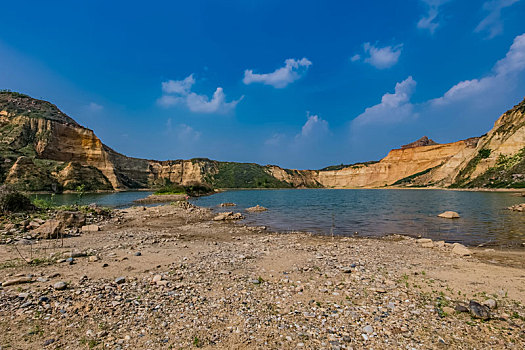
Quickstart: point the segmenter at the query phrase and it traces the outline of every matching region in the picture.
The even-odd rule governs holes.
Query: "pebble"
[[[122,284],[126,282],[126,278],[121,276],[122,277],[118,277],[115,279],[115,283],[118,284]]]
[[[54,289],[59,290],[65,290],[67,288],[67,284],[64,282],[60,281],[60,282],[55,283],[53,286]]]
[[[363,326],[362,331],[368,334],[372,334],[374,332],[374,328],[370,325],[368,325],[364,327]]]

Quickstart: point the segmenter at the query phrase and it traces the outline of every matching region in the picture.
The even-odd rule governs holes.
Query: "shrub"
[[[4,185],[0,187],[0,212],[2,213],[21,212],[35,209],[28,197],[10,187]]]

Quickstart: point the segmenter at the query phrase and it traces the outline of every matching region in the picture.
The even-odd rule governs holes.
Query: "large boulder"
[[[63,226],[63,228],[79,228],[85,225],[86,220],[86,216],[82,213],[81,212],[69,211],[61,211],[56,214],[56,219],[62,222]]]
[[[472,254],[470,250],[463,245],[458,243],[454,243],[452,251],[452,253],[457,255],[464,256],[469,256]]]
[[[460,216],[457,212],[451,211],[446,211],[438,215],[438,217],[443,218],[451,219],[460,218]]]
[[[62,228],[62,223],[58,220],[49,220],[37,228],[31,231],[31,235],[37,237],[41,239],[49,239],[58,238],[60,232]]]

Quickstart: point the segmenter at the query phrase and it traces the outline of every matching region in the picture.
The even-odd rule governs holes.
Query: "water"
[[[376,236],[392,234],[399,234],[428,237],[437,240],[444,240],[448,242],[459,242],[469,245],[487,244],[517,246],[525,240],[525,213],[506,210],[508,206],[524,202],[524,198],[514,196],[510,193],[431,190],[360,189],[355,190],[308,189],[304,190],[254,190],[230,191],[192,200],[194,204],[207,207],[214,207],[223,202],[235,202],[237,207],[220,209],[239,211],[258,204],[268,208],[267,212],[246,214],[245,224],[265,225],[279,231],[299,230],[328,235],[351,235]],[[462,216],[454,220],[438,218],[437,214],[447,210],[456,211]]]
[[[354,235],[356,231],[361,236],[376,236],[392,234],[418,235],[448,242],[459,242],[469,245],[487,244],[492,245],[517,246],[525,240],[525,213],[515,212],[504,209],[508,206],[525,202],[525,198],[514,196],[510,193],[430,190],[361,189],[356,190],[307,189],[303,190],[251,190],[229,191],[191,200],[196,205],[213,208],[218,211],[242,211],[247,208],[258,204],[270,209],[266,212],[258,213],[245,213],[247,218],[243,222],[248,224],[263,225],[279,231],[305,231],[327,235]],[[103,206],[123,208],[133,205],[134,200],[148,196],[152,192],[120,192],[116,193],[86,194],[80,198],[75,194],[63,194],[54,196],[54,203],[59,204],[85,204],[96,203]],[[453,220],[439,218],[435,215],[447,210],[453,210],[460,214],[462,218]],[[238,206],[233,208],[218,208],[219,203],[234,202]],[[51,195],[33,195],[36,197],[49,200]]]
[[[57,205],[70,205],[74,204],[83,205],[87,205],[94,203],[101,206],[119,208],[123,208],[131,206],[135,200],[147,197],[149,195],[153,192],[141,191],[131,191],[129,192],[99,193],[88,193],[81,196],[73,193],[69,194],[60,194],[56,195],[46,194],[36,194],[31,196],[32,199],[36,198],[51,201]]]

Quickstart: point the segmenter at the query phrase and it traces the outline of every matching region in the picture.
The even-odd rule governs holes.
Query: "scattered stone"
[[[465,247],[464,245],[457,243],[456,242],[453,246],[452,253],[457,255],[464,256],[469,256],[472,254],[470,250]]]
[[[237,205],[235,203],[227,202],[226,203],[222,203],[218,206],[223,207],[232,207]]]
[[[520,203],[522,204],[517,204],[509,207],[506,209],[513,211],[521,212],[525,212],[525,203]]]
[[[56,220],[49,220],[37,228],[32,231],[31,230],[31,235],[37,237],[41,239],[53,239],[58,237],[61,229],[62,228],[62,224],[60,221]]]
[[[215,221],[237,220],[239,220],[244,219],[244,218],[241,213],[225,212],[224,212],[216,215],[213,219]]]
[[[115,279],[115,283],[118,284],[122,284],[126,282],[126,278],[121,276],[122,277],[118,277]]]
[[[253,207],[251,207],[246,209],[247,212],[255,213],[256,212],[263,212],[268,210],[267,208],[257,205]]]
[[[418,238],[420,239],[416,239],[416,243],[420,244],[431,243],[432,243],[432,239],[426,238]]]
[[[91,255],[93,256],[89,256],[88,259],[89,262],[95,262],[99,260],[99,258],[95,255]]]
[[[493,310],[497,308],[497,304],[496,300],[492,299],[487,299],[489,300],[486,300],[483,304]]]
[[[100,231],[100,227],[97,225],[91,224],[93,225],[88,225],[82,226],[81,231],[84,233],[95,232]]]
[[[32,278],[30,277],[21,277],[16,279],[10,280],[8,280],[2,283],[2,286],[5,287],[24,283],[28,283],[32,282]]]
[[[473,300],[472,299],[469,303],[469,310],[472,317],[477,318],[484,320],[489,320],[491,316],[489,307],[488,307],[477,302]]]
[[[432,248],[434,247],[434,243],[432,242],[426,242],[428,243],[423,243],[421,246],[424,248]]]
[[[465,312],[469,312],[469,308],[466,306],[462,304],[457,304],[455,307],[455,311],[463,313]]]
[[[71,227],[78,228],[83,226],[84,225],[86,221],[86,217],[83,213],[76,211],[59,211],[56,216],[56,219],[62,223],[62,228]]]
[[[438,217],[443,218],[451,219],[460,218],[460,216],[457,212],[451,211],[446,211],[438,215]]]
[[[368,334],[372,334],[374,332],[374,328],[370,325],[368,325],[364,327],[363,326],[362,331]]]
[[[137,252],[133,255],[137,256],[141,256],[143,254],[141,252]]]
[[[67,284],[64,282],[61,281],[56,283],[53,286],[53,288],[56,290],[65,290],[67,288]]]

